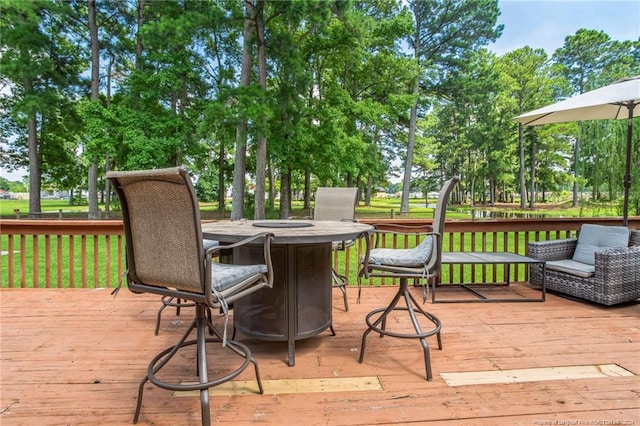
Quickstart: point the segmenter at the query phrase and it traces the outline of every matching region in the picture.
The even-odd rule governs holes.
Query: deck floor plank
[[[350,289],[350,311],[344,312],[340,293],[335,291],[333,318],[336,337],[327,332],[296,343],[296,367],[287,367],[285,342],[264,342],[237,337],[251,347],[264,380],[378,377],[383,389],[336,392],[298,392],[270,394],[216,395],[211,398],[213,422],[221,424],[285,424],[303,421],[309,425],[374,425],[442,423],[447,424],[539,424],[574,420],[586,425],[612,421],[618,424],[640,424],[640,344],[640,302],[609,308],[548,295],[546,302],[516,303],[424,304],[425,308],[443,320],[443,350],[438,350],[435,336],[429,339],[434,380],[427,383],[421,347],[418,341],[369,335],[364,363],[358,363],[365,313],[390,301],[395,288],[363,288],[361,304],[355,304],[355,289]],[[159,336],[153,334],[159,302],[156,296],[133,294],[123,289],[115,300],[107,290],[73,289],[0,289],[0,424],[5,425],[130,425],[136,402],[138,384],[150,359],[162,349],[174,343],[191,318],[189,309],[177,317],[172,309],[165,310]],[[613,363],[632,372],[634,376],[536,381],[518,383],[448,386],[439,373],[592,365]],[[200,425],[199,398],[179,395],[146,384],[140,425]],[[194,354],[180,354],[181,362],[168,368],[167,378],[193,374]],[[389,322],[389,327],[410,327],[403,317]],[[237,380],[254,381],[253,369],[246,370]],[[416,298],[422,298],[422,288],[415,289]]]

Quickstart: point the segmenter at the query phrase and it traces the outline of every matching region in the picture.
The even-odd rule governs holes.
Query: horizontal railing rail
[[[0,258],[0,288],[58,288],[115,287],[126,266],[124,244],[124,235],[121,220],[54,220],[10,219],[0,223],[0,247],[2,251]],[[446,222],[443,243],[443,251],[499,252],[505,251],[526,255],[526,244],[530,241],[563,238],[574,235],[583,223],[596,223],[606,225],[620,225],[622,220],[614,218],[556,218],[544,219],[451,220]],[[452,283],[498,282],[504,273],[504,265],[445,265],[440,279],[443,284]],[[335,252],[334,266],[339,267],[353,285],[356,281],[358,261],[364,253],[365,243],[360,239],[357,244],[342,251]],[[420,224],[431,223],[431,219],[362,219],[361,223],[385,223]],[[511,281],[527,281],[528,271],[525,265],[511,266]],[[640,229],[640,217],[629,218],[629,228]],[[384,238],[388,247],[398,247],[401,243],[398,239]],[[386,285],[394,282],[369,280],[362,283],[366,285]]]

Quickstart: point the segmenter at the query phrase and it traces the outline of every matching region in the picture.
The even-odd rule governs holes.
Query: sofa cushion
[[[585,278],[591,277],[595,275],[595,266],[572,260],[568,259],[563,260],[553,261],[546,261],[546,268],[549,270],[554,270],[564,272],[573,275]]]
[[[608,248],[623,247],[628,247],[629,241],[629,231],[627,227],[619,226],[607,226],[591,224],[583,224],[581,227],[576,248],[572,260],[591,265],[595,265],[595,252]]]
[[[372,249],[370,252],[369,263],[381,265],[386,265],[410,267],[416,267],[423,266],[427,261],[431,255],[433,247],[433,237],[430,235],[423,240],[419,245],[411,249],[388,249],[384,248]]]

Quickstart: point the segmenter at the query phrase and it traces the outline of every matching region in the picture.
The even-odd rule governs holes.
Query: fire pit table
[[[272,256],[274,271],[274,285],[272,289],[263,289],[233,303],[233,315],[235,329],[247,336],[256,339],[288,342],[288,366],[295,366],[295,341],[315,336],[332,326],[332,241],[352,240],[372,230],[372,226],[355,222],[331,221],[275,220],[251,221],[241,220],[204,223],[202,229],[204,238],[232,243],[261,232],[271,232],[276,236],[272,244]],[[253,264],[263,259],[262,245],[233,249],[233,260],[234,264]]]

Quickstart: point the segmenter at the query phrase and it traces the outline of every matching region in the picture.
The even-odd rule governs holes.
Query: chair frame
[[[195,317],[178,342],[157,354],[148,365],[147,372],[139,384],[137,404],[132,423],[137,423],[141,410],[145,382],[149,381],[160,388],[176,391],[200,391],[202,425],[210,425],[209,388],[230,380],[242,373],[249,365],[253,363],[260,394],[263,392],[258,366],[249,349],[245,344],[226,338],[226,319],[223,333],[217,330],[210,318],[210,308],[222,310],[228,319],[228,307],[236,300],[259,289],[273,286],[273,270],[271,260],[271,243],[274,234],[262,233],[232,244],[204,249],[198,201],[190,178],[185,168],[177,168],[122,172],[108,172],[107,176],[120,200],[126,241],[127,270],[126,281],[130,290],[135,293],[148,293],[189,301],[195,304]],[[158,234],[169,233],[159,217],[155,224],[147,218],[137,218],[135,212],[142,212],[152,205],[162,206],[162,200],[145,201],[146,205],[140,206],[139,200],[129,200],[126,186],[141,182],[149,185],[164,183],[171,187],[171,195],[179,199],[182,207],[189,208],[191,212],[181,212],[179,217],[168,208],[161,209],[174,223],[193,220],[184,226],[188,231],[176,238],[177,242],[185,245],[174,249],[171,255],[176,258],[177,265],[189,272],[182,283],[164,282],[144,261],[138,262],[138,255],[145,243],[144,238],[157,238]],[[247,276],[227,288],[216,290],[213,286],[213,260],[222,252],[245,244],[263,244],[267,272]],[[157,374],[181,349],[196,344],[197,373],[200,383],[188,384],[170,383],[158,378]],[[240,366],[224,375],[210,378],[208,370],[206,344],[214,342],[219,343],[244,359]],[[194,329],[196,333],[196,339],[187,340]],[[146,281],[140,275],[150,276],[151,282]],[[197,259],[192,259],[191,253],[197,253]],[[137,210],[131,211],[130,201]],[[206,337],[206,331],[215,337]],[[161,247],[166,251],[172,247]],[[184,205],[188,198],[189,206]]]
[[[161,323],[161,319],[162,313],[167,307],[176,307],[176,316],[180,316],[181,312],[181,308],[185,308],[196,307],[195,303],[181,300],[180,298],[176,298],[172,296],[161,296],[161,305],[157,312],[156,325],[154,333],[157,336],[159,333]],[[209,241],[209,243],[215,243],[212,245],[216,245],[220,244],[216,241]],[[212,317],[209,309],[207,313],[210,319]],[[204,248],[208,247],[206,244]]]
[[[381,337],[386,336],[409,339],[418,339],[422,345],[425,363],[426,378],[430,382],[433,378],[430,359],[430,349],[426,338],[436,334],[439,350],[443,349],[441,335],[442,323],[439,318],[421,308],[419,303],[410,292],[408,283],[410,279],[423,280],[424,291],[428,291],[429,283],[440,275],[441,269],[442,238],[447,204],[452,190],[459,181],[458,177],[453,177],[444,183],[440,192],[434,215],[433,225],[419,225],[415,226],[384,224],[374,224],[375,247],[377,247],[381,233],[401,235],[414,235],[417,239],[430,237],[434,239],[431,255],[421,267],[409,267],[369,263],[370,249],[369,237],[367,239],[366,252],[358,276],[359,300],[361,287],[361,280],[375,277],[399,279],[399,288],[391,302],[385,307],[375,309],[366,315],[365,320],[367,327],[363,334],[359,359],[360,364],[364,360],[367,336],[374,330]],[[406,311],[410,317],[413,328],[412,332],[402,333],[391,331],[386,329],[388,315],[395,311]],[[423,330],[417,315],[424,317],[434,325],[431,329]],[[404,300],[404,306],[398,306],[401,300]],[[427,299],[426,293],[423,302]]]

